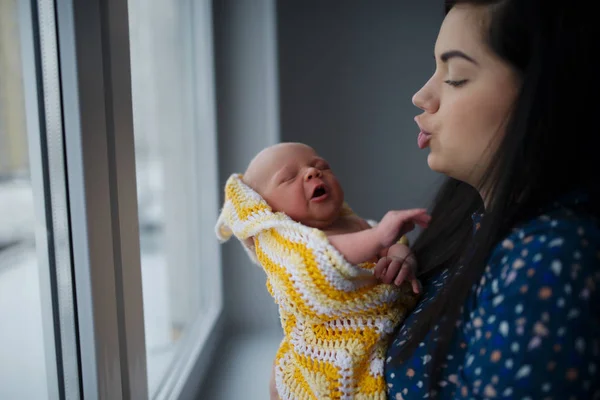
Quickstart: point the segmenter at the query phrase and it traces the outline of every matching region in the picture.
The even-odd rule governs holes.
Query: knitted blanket
[[[267,288],[278,305],[284,336],[276,356],[275,375],[276,386],[281,399],[386,399],[386,390],[383,372],[388,336],[417,302],[410,285],[397,286],[378,283],[372,274],[373,263],[352,265],[332,246],[323,232],[294,221],[285,214],[273,211],[261,196],[244,183],[240,174],[233,174],[225,185],[225,201],[216,226],[216,235],[222,243],[233,235],[242,242],[251,259],[262,267],[267,275]],[[352,212],[346,205],[346,212]]]

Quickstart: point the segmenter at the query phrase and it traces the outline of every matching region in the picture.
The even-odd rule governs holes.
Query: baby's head
[[[243,177],[244,182],[262,196],[274,211],[284,213],[294,220],[305,225],[321,229],[325,229],[338,219],[341,213],[344,200],[343,191],[337,179],[324,159],[318,156],[314,149],[301,143],[281,143],[262,150],[251,162]]]

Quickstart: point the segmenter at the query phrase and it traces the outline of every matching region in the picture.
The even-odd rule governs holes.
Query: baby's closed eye
[[[322,160],[321,160],[316,163],[315,168],[317,168],[323,170],[328,170],[332,168],[330,166],[326,161]]]
[[[276,177],[278,185],[291,182],[297,177],[297,171],[296,171],[292,169],[288,168],[279,173]]]

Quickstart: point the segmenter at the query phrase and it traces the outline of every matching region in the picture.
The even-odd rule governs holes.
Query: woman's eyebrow
[[[477,61],[463,52],[459,50],[451,50],[446,52],[442,53],[440,57],[441,61],[445,63],[452,58],[461,58],[466,60],[476,65],[479,65]],[[435,60],[435,56],[434,54],[434,58]]]

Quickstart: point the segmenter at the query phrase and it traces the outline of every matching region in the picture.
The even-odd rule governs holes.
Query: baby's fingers
[[[411,280],[411,282],[412,288],[414,293],[417,294],[421,293],[422,287],[422,286],[419,280],[415,278]]]
[[[399,260],[392,258],[386,257],[388,264],[386,270],[382,274],[380,278],[382,282],[387,284],[391,284],[395,279],[397,275],[401,268],[402,264],[401,260]]]
[[[431,216],[425,213],[424,214],[420,214],[414,217],[413,220],[416,224],[424,228],[428,227],[429,223],[431,220]]]
[[[399,286],[410,276],[408,275],[412,275],[412,271],[411,268],[405,265],[406,266],[402,267],[394,280],[394,284],[398,286]],[[400,264],[399,261],[398,264]]]
[[[390,262],[389,258],[385,257],[381,257],[378,261],[374,269],[374,276],[379,279],[384,275],[385,275],[387,268]]]

